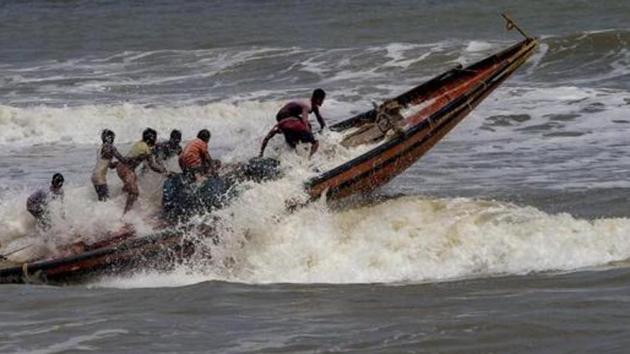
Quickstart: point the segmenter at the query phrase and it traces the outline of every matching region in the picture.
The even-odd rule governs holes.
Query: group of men
[[[114,145],[115,133],[108,129],[103,130],[101,134],[102,145],[98,148],[96,165],[93,170],[91,180],[99,201],[105,201],[109,199],[109,190],[107,180],[107,173],[109,169],[116,169],[117,174],[123,183],[123,190],[127,195],[124,213],[128,212],[133,206],[139,195],[137,168],[143,163],[150,169],[167,177],[175,174],[166,169],[163,162],[175,156],[179,156],[179,164],[183,174],[192,179],[215,173],[220,166],[220,162],[212,158],[208,151],[208,144],[211,134],[206,128],[198,132],[197,138],[188,143],[183,149],[180,145],[181,139],[181,132],[173,130],[168,141],[156,143],[157,133],[153,128],[146,128],[142,134],[142,139],[132,145],[128,153],[123,156]],[[30,195],[27,201],[27,209],[36,220],[38,228],[45,230],[51,227],[49,203],[56,200],[62,201],[64,195],[63,188],[64,178],[61,173],[54,173],[49,189],[41,189]]]
[[[124,213],[128,212],[133,206],[139,195],[137,169],[142,163],[155,172],[168,177],[174,174],[164,166],[164,162],[173,157],[178,156],[179,165],[185,177],[192,181],[201,179],[205,176],[218,173],[222,162],[211,157],[208,150],[211,134],[209,130],[203,129],[199,131],[196,138],[188,143],[183,149],[180,145],[182,138],[181,132],[175,129],[171,132],[169,140],[157,143],[157,132],[151,128],[146,128],[142,134],[142,139],[132,145],[128,153],[123,156],[114,145],[115,133],[107,128],[101,132],[102,145],[98,148],[96,165],[90,177],[99,201],[107,201],[110,196],[107,181],[107,173],[109,169],[116,169],[117,174],[123,183],[123,190],[127,195]],[[301,101],[292,101],[283,106],[276,115],[277,122],[263,140],[259,156],[262,157],[270,139],[279,133],[283,133],[286,143],[293,149],[300,143],[311,144],[310,153],[311,157],[317,150],[319,145],[313,134],[309,118],[309,113],[314,113],[322,129],[326,126],[318,108],[324,103],[325,93],[322,89],[315,89],[309,102]],[[49,201],[63,200],[63,188],[64,178],[62,174],[54,173],[49,189],[40,189],[27,198],[27,209],[36,220],[38,226],[44,230],[50,227]]]

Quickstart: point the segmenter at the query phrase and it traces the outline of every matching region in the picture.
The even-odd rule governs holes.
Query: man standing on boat
[[[27,200],[27,209],[33,216],[36,220],[37,227],[43,230],[48,230],[51,226],[49,204],[51,201],[58,200],[63,201],[64,192],[63,190],[64,176],[60,173],[55,173],[52,178],[51,184],[48,190],[41,189],[31,194]]]
[[[269,140],[279,133],[283,134],[287,143],[291,148],[295,148],[298,143],[307,143],[311,144],[310,157],[317,151],[319,145],[318,141],[314,138],[311,125],[309,121],[309,114],[314,113],[322,130],[326,127],[325,122],[319,111],[319,107],[323,104],[326,95],[324,90],[319,88],[313,91],[310,102],[298,101],[293,101],[288,103],[280,109],[276,116],[277,124],[272,128],[264,139],[261,148],[260,157],[264,156],[264,151]]]

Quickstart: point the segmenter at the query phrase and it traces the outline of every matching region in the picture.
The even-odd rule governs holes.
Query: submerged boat
[[[383,185],[412,165],[459,123],[480,103],[532,55],[537,45],[537,40],[526,35],[505,15],[509,26],[516,27],[526,38],[513,46],[466,67],[458,66],[366,112],[332,125],[330,129],[343,134],[342,145],[349,146],[372,144],[373,148],[367,152],[306,182],[306,189],[312,200],[325,196],[329,199],[339,199],[355,194],[369,192]],[[60,258],[31,262],[0,269],[0,284],[32,282],[62,283],[79,281],[101,273],[114,273],[143,266],[157,267],[162,269],[181,261],[195,252],[194,242],[185,240],[186,229],[166,230],[153,235],[134,239],[131,230],[103,242],[86,247],[73,254]],[[166,219],[171,219],[217,208],[225,204],[230,183],[237,183],[239,179],[209,179],[206,186],[195,191],[177,192],[185,189],[180,176],[165,183],[163,205]],[[266,174],[277,174],[276,165],[256,162],[252,170],[245,169],[244,175],[264,179]]]
[[[97,275],[107,273],[118,273],[140,267],[150,267],[165,270],[169,269],[194,252],[193,242],[185,241],[182,230],[175,231],[167,230],[145,237],[134,239],[131,231],[119,234],[116,238],[85,247],[81,251],[74,255],[25,263],[15,266],[0,269],[0,284],[20,283],[53,284],[73,283],[90,279]]]
[[[58,284],[79,282],[104,273],[120,273],[131,269],[146,268],[166,270],[192,256],[200,247],[196,246],[195,240],[185,238],[186,234],[194,232],[212,240],[214,233],[211,225],[186,223],[190,217],[221,208],[237,195],[233,188],[237,184],[247,180],[257,182],[279,177],[278,162],[272,159],[253,158],[246,163],[231,165],[222,176],[211,176],[198,186],[185,180],[190,177],[179,174],[167,179],[163,186],[162,212],[155,227],[164,230],[144,237],[137,237],[135,230],[129,225],[105,237],[103,241],[87,245],[80,241],[62,248],[52,259],[40,259],[18,264],[9,261],[6,256],[0,256],[0,261],[5,260],[4,265],[0,262],[0,284],[13,283],[47,283]]]

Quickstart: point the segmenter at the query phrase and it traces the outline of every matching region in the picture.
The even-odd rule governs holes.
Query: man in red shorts
[[[323,104],[325,97],[325,92],[321,89],[315,89],[311,97],[310,102],[294,101],[290,102],[281,108],[276,117],[278,123],[271,129],[263,141],[261,148],[260,157],[262,157],[265,149],[269,140],[279,133],[283,134],[287,143],[291,148],[295,148],[298,143],[307,143],[311,144],[310,157],[317,151],[319,144],[313,135],[310,123],[308,119],[310,113],[314,113],[322,129],[325,127],[325,123],[319,111],[319,107]]]
[[[309,157],[313,155],[318,150],[319,142],[314,137],[308,126],[304,122],[297,118],[286,118],[279,122],[272,128],[264,139],[261,148],[259,157],[263,157],[265,149],[269,140],[279,133],[283,134],[286,142],[291,148],[295,148],[298,143],[307,143],[311,144],[310,154]]]

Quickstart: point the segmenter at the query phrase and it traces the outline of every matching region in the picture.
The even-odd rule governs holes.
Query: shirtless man
[[[50,201],[57,200],[63,201],[64,192],[62,186],[63,188],[64,179],[63,175],[59,173],[55,173],[52,178],[51,184],[48,190],[41,189],[31,194],[27,200],[26,206],[29,213],[31,213],[36,220],[37,227],[43,230],[48,230],[51,226],[49,206]]]
[[[96,191],[99,201],[106,201],[109,197],[109,192],[107,182],[107,172],[109,168],[116,168],[117,162],[112,161],[114,157],[119,161],[125,161],[124,157],[120,154],[113,144],[115,137],[115,133],[108,129],[102,130],[101,138],[103,143],[97,153],[97,162],[92,174],[91,180]]]
[[[135,143],[131,148],[129,152],[125,157],[125,161],[117,164],[117,173],[123,183],[123,191],[128,194],[124,212],[127,213],[132,207],[138,197],[139,193],[137,182],[137,176],[135,170],[141,163],[146,162],[150,169],[156,172],[168,176],[172,175],[163,167],[155,162],[151,149],[154,146],[157,139],[157,132],[149,127],[143,131],[142,140]]]
[[[314,113],[322,129],[326,127],[324,120],[319,111],[319,107],[323,104],[326,95],[324,90],[320,88],[314,90],[310,98],[310,102],[298,101],[292,101],[288,103],[279,110],[276,116],[277,123],[285,119],[290,118],[295,118],[300,119],[308,126],[308,130],[311,131],[311,126],[309,120],[309,114]]]
[[[152,151],[155,157],[157,163],[161,163],[173,157],[181,154],[182,148],[180,144],[182,139],[181,131],[177,130],[172,130],[168,141],[159,142],[153,147]]]
[[[310,102],[296,101],[290,102],[280,109],[276,116],[277,124],[272,128],[264,139],[261,148],[259,156],[262,157],[269,140],[279,133],[283,134],[286,142],[291,148],[295,148],[298,143],[307,143],[311,144],[310,157],[317,151],[319,144],[312,134],[312,129],[309,120],[309,114],[314,113],[320,125],[321,129],[325,128],[325,123],[319,111],[319,107],[323,104],[325,97],[325,92],[321,89],[317,89],[313,91]]]
[[[307,128],[302,121],[292,118],[288,118],[282,120],[272,128],[264,139],[261,146],[259,157],[263,157],[267,145],[270,139],[281,132],[284,135],[286,143],[292,148],[296,148],[298,143],[309,143],[311,146],[309,157],[311,157],[317,150],[319,146],[319,142],[314,137],[312,133]]]

